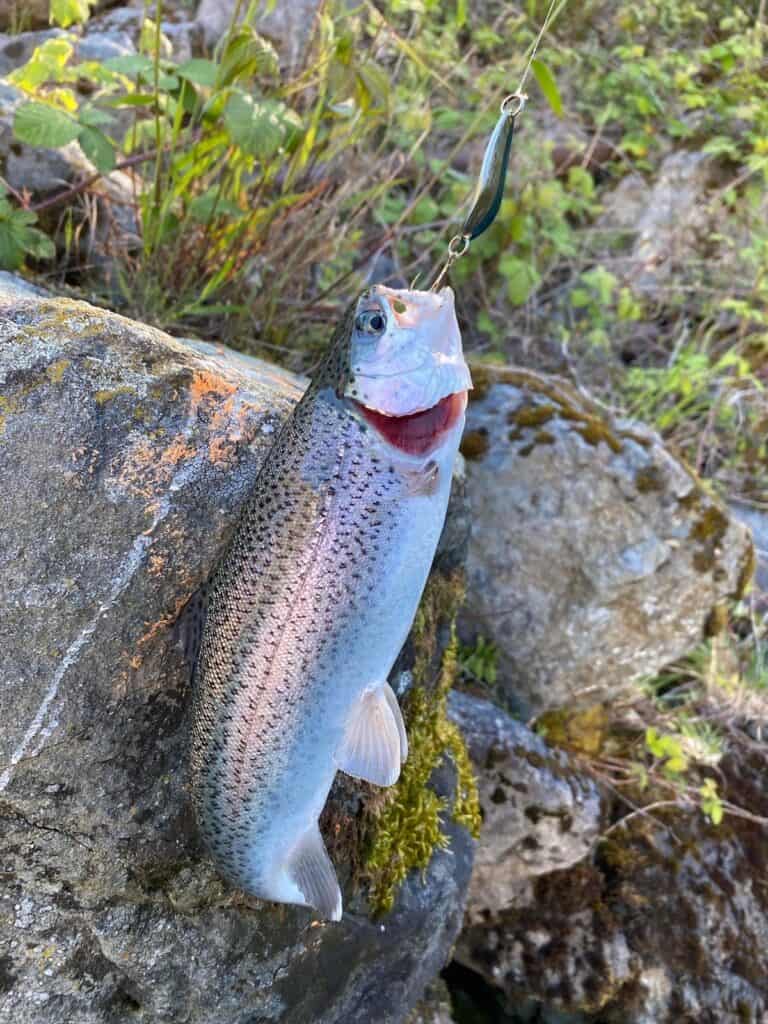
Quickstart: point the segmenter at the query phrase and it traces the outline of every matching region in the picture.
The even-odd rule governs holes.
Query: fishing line
[[[486,147],[480,172],[470,210],[459,234],[454,235],[448,243],[446,259],[429,290],[434,292],[438,289],[453,264],[467,252],[471,242],[486,230],[496,217],[502,200],[516,120],[523,110],[528,98],[524,88],[543,37],[568,0],[550,0],[549,8],[536,38],[531,46],[526,64],[516,92],[507,95],[500,104],[500,115]]]

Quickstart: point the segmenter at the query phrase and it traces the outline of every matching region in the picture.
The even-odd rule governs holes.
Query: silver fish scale
[[[362,633],[376,628],[374,595],[387,568],[386,557],[407,512],[400,473],[376,452],[368,428],[331,389],[311,387],[276,440],[228,550],[212,582],[196,675],[191,763],[194,802],[203,837],[225,875],[246,888],[258,891],[259,879],[254,874],[260,826],[307,798],[300,788],[314,784],[313,763],[329,730],[340,735],[350,652],[359,648]],[[308,759],[304,773],[296,768]]]

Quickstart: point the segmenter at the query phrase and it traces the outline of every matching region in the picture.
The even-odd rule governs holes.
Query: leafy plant
[[[0,194],[0,266],[13,270],[21,266],[26,256],[41,260],[54,258],[55,252],[54,244],[48,236],[34,226],[37,220],[37,214],[22,208],[14,207],[8,199],[6,189],[1,189]]]
[[[722,822],[724,813],[724,807],[722,799],[719,794],[716,781],[708,777],[699,789],[699,793],[701,798],[701,810],[711,821],[716,826]]]
[[[494,643],[479,635],[474,645],[459,645],[458,652],[458,660],[461,671],[472,678],[492,686],[497,682],[498,649]]]

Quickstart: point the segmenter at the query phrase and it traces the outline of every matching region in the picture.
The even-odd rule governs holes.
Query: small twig
[[[37,203],[33,204],[28,207],[31,212],[38,213],[54,207],[59,204],[88,189],[102,178],[106,176],[104,172],[98,172],[65,190]],[[158,150],[151,150],[140,154],[135,154],[116,164],[113,170],[124,170],[155,158]]]
[[[659,821],[649,812],[662,807],[680,807],[680,800],[661,800],[650,804],[640,807],[626,815],[608,828],[598,837],[598,841],[604,839],[618,828],[626,825],[631,820],[639,816],[647,816],[668,830],[673,836],[674,834],[665,823]]]

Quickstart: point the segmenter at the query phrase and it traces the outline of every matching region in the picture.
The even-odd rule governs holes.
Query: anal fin
[[[335,754],[335,760],[338,767],[348,774],[381,786],[390,786],[398,779],[402,762],[406,759],[408,751],[407,738],[401,711],[395,695],[388,684],[384,683],[365,691],[360,699],[352,709],[347,722],[343,740]]]
[[[286,869],[288,876],[300,891],[309,905],[316,909],[323,918],[333,921],[341,921],[342,911],[342,898],[334,868],[326,850],[317,825],[313,825],[303,835],[291,853]]]

